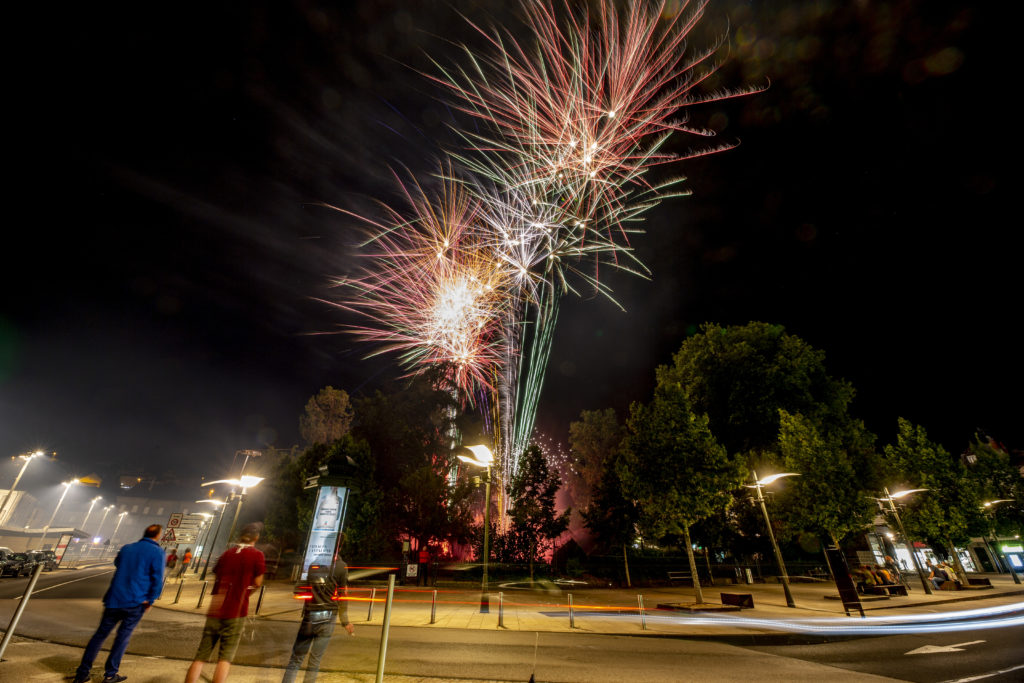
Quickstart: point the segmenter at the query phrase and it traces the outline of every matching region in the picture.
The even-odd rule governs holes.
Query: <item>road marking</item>
[[[33,591],[31,595],[33,595],[76,582],[89,579],[109,573],[113,573],[114,570],[110,570],[96,574],[79,578]],[[18,596],[13,599],[15,600],[20,600],[24,596]]]
[[[905,655],[943,653],[963,651],[966,646],[987,642],[984,640],[976,640],[947,646],[933,645],[928,645],[906,652]]]
[[[1017,670],[1024,669],[1024,664],[1005,669],[986,673],[959,679],[951,680],[943,683],[968,683],[972,681],[976,681],[1012,672]]]

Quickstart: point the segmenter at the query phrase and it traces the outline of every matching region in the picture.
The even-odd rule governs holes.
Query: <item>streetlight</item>
[[[206,555],[206,559],[200,580],[205,580],[208,567],[212,556],[212,552],[218,536],[227,502],[211,498],[197,501],[197,503],[205,503],[214,505],[220,508],[220,513],[212,541],[208,547],[205,541],[209,541],[210,530],[213,526],[212,524],[208,527],[205,539],[202,548],[202,552]],[[193,574],[198,571],[200,561],[201,560],[197,559]]]
[[[32,453],[20,455],[16,457],[23,459],[24,463],[10,488],[5,496],[3,503],[0,506],[0,521],[4,521],[4,512],[9,501],[12,496],[17,485],[20,481],[28,465],[34,458],[44,456],[43,450],[38,450]]]
[[[886,497],[878,500],[890,503],[890,511],[894,517],[910,553],[912,562],[917,572],[922,583],[923,588],[926,594],[933,594],[931,585],[924,573],[917,558],[913,545],[906,532],[896,507],[895,500],[902,498],[907,495],[914,493],[929,490],[927,489],[915,489],[903,490],[890,494],[888,487],[883,487]]]
[[[117,506],[112,504],[103,508],[104,514],[99,525],[94,535],[99,536],[101,530],[106,518],[111,510]]]
[[[766,506],[765,499],[762,492],[762,488],[769,485],[779,479],[788,476],[800,476],[799,473],[783,473],[771,475],[759,480],[755,471],[753,471],[754,484],[744,486],[756,489],[758,501],[762,510],[780,574],[788,607],[795,608],[795,603],[791,593],[788,576],[781,553],[774,534]]]
[[[490,449],[484,445],[466,447],[472,453],[473,457],[458,455],[458,460],[486,469],[484,516],[484,526],[482,575],[480,613],[489,613],[488,574],[489,548],[489,523],[491,468],[493,461],[493,455]]]
[[[217,541],[226,506],[234,500],[238,499],[233,519],[227,538],[229,542],[233,536],[234,532],[247,489],[257,486],[265,478],[251,475],[243,475],[236,479],[224,479],[201,483],[202,487],[223,483],[229,484],[233,487],[227,498],[222,504],[220,516],[211,546],[211,552],[208,556],[200,579],[205,579],[213,548]],[[241,487],[241,493],[236,493],[234,487]]]
[[[244,498],[248,488],[252,488],[258,485],[265,478],[251,475],[242,475],[240,478],[219,480],[204,483],[203,486],[221,483],[225,483],[230,484],[233,488],[229,496],[229,501],[233,498],[237,498],[238,502],[235,508],[235,512],[228,536],[228,540],[232,539],[237,523]],[[239,487],[242,489],[240,494],[234,492],[234,487]]]
[[[79,479],[75,478],[68,482],[62,482],[62,484],[65,488],[49,521],[45,527],[39,540],[39,544],[42,548],[42,542],[54,520],[67,494],[73,485],[79,483]]]
[[[90,516],[93,509],[95,505],[98,501],[102,500],[102,496],[97,496],[92,499],[88,510],[82,523],[81,529],[85,531],[85,526],[87,521]]]
[[[122,511],[118,516],[118,520],[116,524],[110,539],[110,546],[115,544],[116,535],[121,524],[124,518],[128,515],[128,511]]]
[[[1001,503],[1012,502],[1012,499],[998,499],[996,500],[984,502],[982,509],[984,512],[988,513],[990,521],[990,533],[994,551],[993,557],[995,561],[997,570],[1001,573],[1004,566],[1008,570],[1016,584],[1021,584],[1020,578],[1017,575],[1015,568],[1003,558],[1003,567],[1001,567],[1000,563],[998,547],[998,540],[995,533],[994,518],[994,506]]]

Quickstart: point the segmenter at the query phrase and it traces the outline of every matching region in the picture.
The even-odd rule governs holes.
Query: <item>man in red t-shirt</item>
[[[223,683],[226,679],[240,639],[245,617],[248,613],[249,596],[254,589],[262,585],[265,568],[264,554],[253,547],[263,526],[257,522],[243,528],[239,537],[239,543],[225,551],[218,560],[214,568],[216,579],[210,607],[199,647],[185,678],[186,683],[196,683],[201,675],[203,666],[219,643],[217,662],[212,683]]]

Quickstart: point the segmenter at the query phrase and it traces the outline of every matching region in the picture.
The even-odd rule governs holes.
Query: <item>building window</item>
[[[165,508],[162,507],[158,508],[156,514],[158,515],[162,515],[164,511],[164,509]]]
[[[132,514],[137,513],[139,506],[137,505],[133,505],[131,511]]]

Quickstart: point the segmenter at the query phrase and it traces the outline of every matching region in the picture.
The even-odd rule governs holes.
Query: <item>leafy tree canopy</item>
[[[707,416],[695,414],[684,391],[675,382],[663,382],[661,376],[652,402],[646,405],[634,403],[631,409],[627,434],[618,470],[626,496],[637,503],[640,530],[649,538],[659,539],[668,535],[683,536],[694,523],[726,508],[732,499],[731,493],[739,484],[744,473],[741,467],[713,437]]]
[[[349,431],[353,416],[353,410],[347,392],[328,386],[321,390],[307,402],[304,413],[300,418],[300,433],[307,444],[329,444],[340,438]]]
[[[742,326],[724,327],[705,323],[700,333],[684,341],[670,366],[659,367],[657,375],[659,386],[673,384],[680,387],[696,414],[707,414],[711,433],[731,453],[748,453],[752,451],[776,451],[779,431],[779,409],[801,415],[823,433],[842,435],[844,441],[867,437],[866,432],[851,429],[847,409],[854,396],[854,389],[848,382],[831,378],[825,368],[825,355],[796,336],[787,334],[782,326],[753,322]]]

